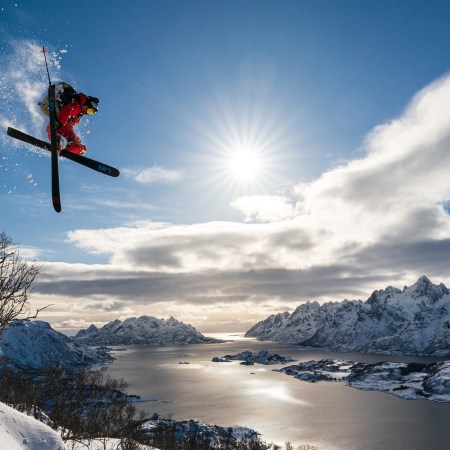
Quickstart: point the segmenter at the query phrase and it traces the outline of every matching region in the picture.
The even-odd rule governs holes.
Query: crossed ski
[[[73,161],[84,166],[96,171],[112,177],[118,177],[120,173],[118,169],[106,164],[87,157],[70,152],[66,150],[61,150],[60,156]],[[9,127],[6,132],[9,136],[40,148],[51,151],[51,144],[15,129]]]
[[[7,133],[9,136],[35,146],[46,150],[52,152],[52,200],[55,211],[60,213],[61,209],[61,205],[59,187],[58,159],[57,146],[57,139],[56,137],[54,149],[52,143],[46,142],[8,126]],[[60,156],[71,160],[77,163],[103,174],[113,177],[117,177],[120,173],[118,169],[109,165],[103,163],[90,158],[73,153],[66,150],[61,150]],[[54,154],[56,158],[53,157]]]

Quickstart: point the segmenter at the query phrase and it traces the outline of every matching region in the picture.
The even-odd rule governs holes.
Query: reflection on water
[[[265,396],[269,399],[273,399],[277,401],[305,405],[309,404],[303,400],[296,398],[293,392],[289,390],[289,387],[286,382],[282,382],[280,381],[276,382],[268,380],[253,380],[255,379],[246,381],[247,387],[244,392],[245,395],[254,396]]]
[[[256,352],[264,348],[271,352],[303,361],[328,357],[366,362],[376,362],[384,360],[412,362],[416,361],[429,362],[433,359],[424,358],[352,354],[331,354],[242,338],[226,344],[195,345],[164,347],[134,347],[113,354],[117,359],[108,369],[112,376],[125,378],[129,384],[129,391],[144,397],[154,398],[158,401],[139,404],[150,414],[154,412],[164,415],[172,414],[175,419],[184,420],[196,418],[205,422],[224,426],[243,425],[259,431],[265,440],[281,444],[287,441],[315,445],[321,449],[354,450],[365,449],[369,450],[438,449],[450,448],[450,405],[423,400],[411,401],[403,400],[384,393],[356,391],[342,383],[305,383],[271,370],[282,366],[241,366],[239,362],[213,363],[211,358],[249,350]]]

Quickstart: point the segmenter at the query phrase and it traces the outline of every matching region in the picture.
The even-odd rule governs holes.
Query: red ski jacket
[[[71,102],[61,107],[60,111],[57,118],[61,125],[56,131],[58,135],[66,137],[69,141],[66,150],[76,154],[83,155],[86,151],[86,147],[81,141],[72,128],[80,123],[83,114],[82,109],[86,101],[86,95],[82,93],[78,93],[78,98],[73,98]],[[46,131],[49,139],[51,139],[50,123],[49,125],[48,123]]]
[[[59,114],[57,118],[63,128],[67,125],[71,127],[78,125],[83,115],[82,112],[82,108],[86,101],[86,95],[82,93],[78,93],[78,99],[74,98],[71,102],[61,107]]]

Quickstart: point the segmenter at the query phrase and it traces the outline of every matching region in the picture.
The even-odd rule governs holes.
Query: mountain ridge
[[[138,317],[134,317],[128,318],[123,321],[117,319],[106,324],[102,327],[98,328],[93,324],[86,329],[81,330],[71,339],[75,342],[83,343],[89,345],[170,345],[210,343],[221,342],[222,341],[204,336],[191,325],[183,323],[172,316],[168,319],[158,319],[152,316],[145,315]]]
[[[9,367],[18,370],[41,370],[49,367],[76,368],[89,367],[111,363],[113,359],[106,349],[97,349],[91,348],[81,343],[75,343],[68,337],[52,328],[49,323],[38,320],[13,320],[4,330],[0,338],[0,356],[4,357]]]
[[[272,315],[254,325],[244,336],[255,337],[261,340],[269,340],[342,352],[358,352],[382,354],[405,354],[431,356],[450,356],[450,290],[442,283],[435,285],[426,276],[422,276],[410,287],[405,286],[403,290],[390,286],[384,289],[374,291],[366,301],[358,300],[344,300],[340,302],[327,302],[321,305],[316,301],[304,303],[297,307],[293,313],[286,312]]]

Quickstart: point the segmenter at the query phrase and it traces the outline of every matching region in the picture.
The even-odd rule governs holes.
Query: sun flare
[[[284,107],[279,103],[279,99],[257,99],[250,95],[236,100],[223,90],[208,111],[208,115],[192,122],[198,133],[198,146],[205,151],[198,151],[199,166],[204,166],[209,176],[204,179],[211,196],[216,199],[220,196],[230,202],[239,197],[243,196],[267,194],[278,188],[286,171],[286,161],[293,159],[291,151],[294,147],[294,141],[291,141],[293,121],[284,115]]]
[[[229,169],[232,175],[239,180],[244,182],[253,180],[259,176],[261,172],[262,164],[261,158],[257,151],[251,148],[241,148],[232,152],[228,160]]]

